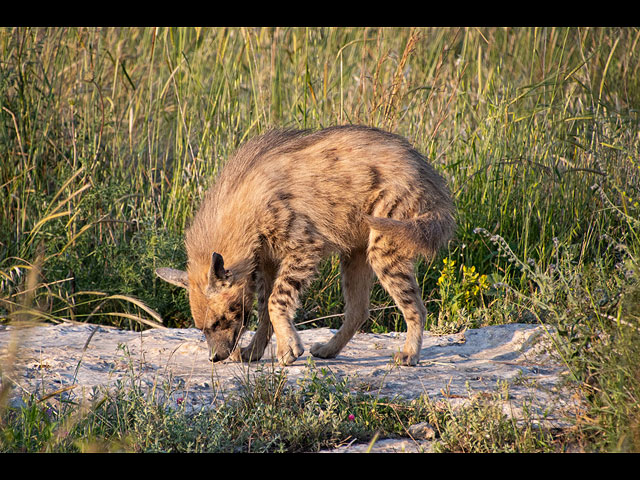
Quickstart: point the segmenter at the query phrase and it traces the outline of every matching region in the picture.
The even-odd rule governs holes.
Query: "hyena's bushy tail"
[[[440,210],[433,210],[412,219],[397,219],[368,216],[366,218],[370,228],[389,236],[399,248],[407,247],[416,253],[421,253],[428,259],[432,258],[441,247],[445,246],[454,233],[455,227],[455,221],[450,209],[446,208]]]

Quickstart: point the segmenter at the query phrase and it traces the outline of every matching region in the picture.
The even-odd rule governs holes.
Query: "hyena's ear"
[[[186,271],[178,270],[175,269],[162,267],[155,270],[156,275],[167,282],[180,287],[184,288],[188,288],[188,276]]]
[[[228,286],[232,282],[233,276],[232,272],[224,268],[224,262],[223,257],[219,254],[213,251],[209,275],[209,287],[213,289],[221,285]]]

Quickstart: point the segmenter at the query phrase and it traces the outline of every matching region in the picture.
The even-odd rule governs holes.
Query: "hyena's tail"
[[[433,210],[412,219],[397,219],[367,216],[366,219],[371,229],[375,230],[391,237],[399,247],[406,246],[416,253],[421,253],[427,258],[432,258],[440,248],[444,246],[453,235],[455,228],[455,222],[452,212],[448,207],[441,210]]]

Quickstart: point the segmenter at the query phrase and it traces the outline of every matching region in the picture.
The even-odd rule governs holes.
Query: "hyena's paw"
[[[292,364],[296,359],[302,355],[304,351],[304,347],[297,334],[296,336],[292,336],[285,340],[282,345],[278,344],[277,347],[277,356],[280,364],[284,366]]]
[[[241,356],[240,348],[236,348],[236,349],[232,351],[228,358],[228,361],[235,362],[240,362],[243,360]]]
[[[259,352],[257,348],[250,344],[246,347],[241,347],[241,357],[242,361],[247,362],[252,362],[260,360],[262,357],[263,352]]]
[[[327,359],[328,358],[334,358],[337,354],[334,349],[329,346],[329,343],[317,343],[312,346],[310,350],[311,354],[315,357]]]
[[[419,361],[419,354],[413,354],[415,355],[408,354],[404,352],[396,352],[393,357],[395,363],[399,365],[406,366],[416,366]]]

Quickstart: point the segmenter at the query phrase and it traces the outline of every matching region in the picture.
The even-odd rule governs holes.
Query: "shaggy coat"
[[[190,305],[196,327],[203,331],[210,348],[212,361],[226,359],[250,361],[260,359],[273,333],[276,337],[278,360],[284,365],[290,364],[303,353],[304,348],[292,322],[301,291],[310,283],[322,258],[335,253],[340,256],[345,312],[343,325],[329,342],[311,346],[312,355],[323,358],[335,357],[368,318],[370,290],[375,275],[402,312],[407,324],[407,335],[403,350],[395,355],[396,362],[414,366],[419,359],[426,314],[412,266],[418,255],[430,257],[449,240],[454,231],[453,204],[444,180],[406,140],[399,136],[373,128],[358,126],[330,127],[314,133],[306,131],[272,131],[248,141],[227,162],[213,186],[206,194],[186,233],[185,243],[188,259],[187,272],[165,268],[157,270],[158,275],[169,282],[188,288]],[[258,299],[258,328],[249,345],[243,349],[236,348],[256,294]]]

